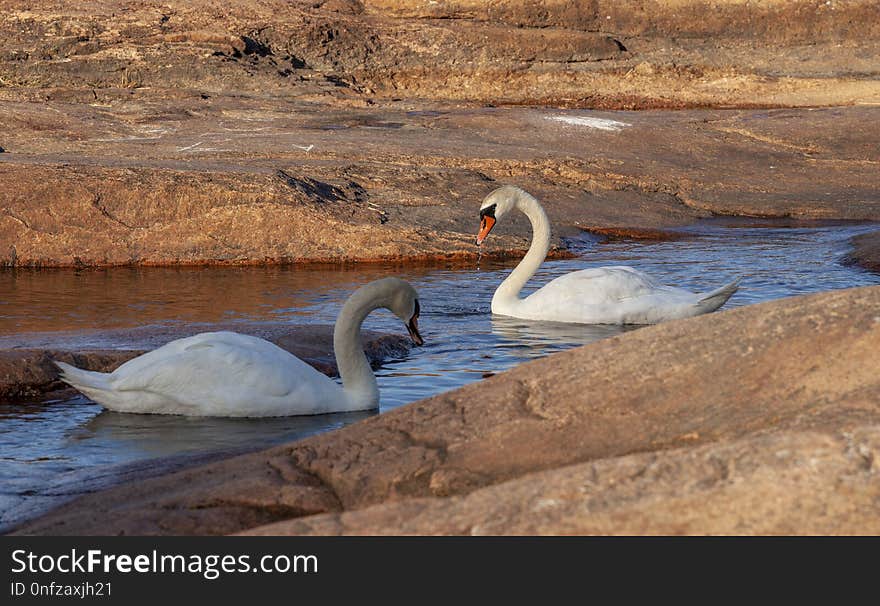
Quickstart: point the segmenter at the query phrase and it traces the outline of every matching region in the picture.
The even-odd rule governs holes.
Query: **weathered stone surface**
[[[868,269],[876,272],[880,272],[880,231],[857,236],[853,239],[854,249],[848,256],[848,260]]]
[[[368,12],[403,17],[492,21],[523,27],[562,27],[588,31],[615,31],[631,37],[650,33],[675,36],[682,34],[747,38],[757,35],[771,35],[774,41],[831,39],[850,36],[859,33],[868,35],[879,32],[877,22],[869,18],[877,14],[877,6],[868,1],[854,2],[834,6],[807,0],[768,0],[746,4],[733,0],[710,1],[702,0],[596,0],[586,3],[579,0],[448,0],[433,3],[416,0],[363,0],[362,4]],[[856,23],[844,21],[861,14],[869,20]]]
[[[43,350],[0,350],[0,399],[36,397],[46,392],[66,387],[58,378],[58,373],[51,361],[55,359],[73,364],[86,369],[107,372],[143,352],[133,351],[92,351],[74,352]]]
[[[536,473],[457,497],[409,499],[347,512],[304,517],[254,528],[243,534],[264,535],[338,535],[462,534],[481,535],[604,534],[640,535],[649,534],[839,534],[874,535],[880,531],[877,503],[880,498],[880,478],[876,458],[880,448],[880,426],[874,425],[842,433],[784,432],[667,451],[643,453],[585,463]]]
[[[81,368],[103,372],[110,372],[126,361],[145,352],[126,350],[106,350],[73,352],[60,350],[9,349],[0,351],[0,398],[34,397],[46,392],[66,387],[58,378],[58,372],[50,360],[55,359],[73,364]],[[332,326],[325,325],[285,326],[262,330],[258,335],[271,341],[294,354],[324,373],[334,377],[338,373],[333,352]],[[377,365],[387,358],[401,356],[410,350],[409,337],[364,331],[362,335],[363,345],[368,358],[372,364]],[[191,329],[180,333],[166,340],[191,335],[205,330],[196,331]],[[217,330],[234,329],[227,326],[216,326]]]
[[[781,520],[805,518],[801,528],[834,531],[827,517],[813,517],[819,501],[810,501],[803,511],[773,483],[773,455],[790,464],[781,484],[803,492],[812,484],[822,494],[832,486],[853,493],[848,506],[840,498],[829,501],[829,511],[843,512],[840,532],[850,531],[863,518],[877,486],[872,456],[880,414],[880,286],[787,299],[645,328],[530,363],[475,384],[408,405],[326,435],[84,497],[18,529],[31,534],[229,533],[313,514],[358,510],[382,503],[401,509],[373,509],[351,523],[352,532],[382,525],[396,515],[402,531],[472,532],[483,519],[470,513],[474,526],[422,527],[417,512],[433,507],[450,512],[494,495],[499,499],[495,512],[509,511],[510,525],[500,518],[487,527],[492,532],[529,528],[516,514],[515,499],[547,481],[563,502],[557,526],[542,520],[539,532],[593,531],[737,532],[787,531]],[[583,503],[564,496],[591,465],[597,468],[595,480],[582,489],[600,513],[594,526],[583,518]],[[349,518],[322,518],[314,523],[317,532],[345,530]],[[765,517],[741,512],[766,493]],[[713,526],[706,521],[727,497],[732,499]],[[652,495],[650,477],[670,471]],[[682,514],[677,518],[674,496],[683,485]],[[633,498],[627,502],[627,486],[613,487],[629,476]],[[281,529],[311,531],[308,521]],[[656,511],[639,513],[656,502]],[[695,485],[706,483],[705,496]]]
[[[88,0],[71,5],[47,1],[30,2],[26,9],[12,0],[0,3],[0,82],[5,88],[28,89],[61,98],[95,101],[108,89],[195,89],[212,94],[243,91],[363,102],[364,96],[451,99],[499,103],[567,103],[580,106],[633,107],[728,105],[822,105],[877,100],[880,89],[876,79],[880,10],[872,0],[827,3],[816,0],[780,0],[744,3],[738,0],[516,1],[393,2],[384,0],[319,2],[271,0],[256,3],[238,0],[223,3],[138,0],[121,9],[111,0]]]
[[[823,219],[880,219],[877,109],[866,107],[812,110],[658,112],[587,115],[626,124],[611,131],[556,120],[585,116],[544,109],[454,109],[425,114],[399,109],[330,110],[284,102],[226,98],[206,103],[197,114],[186,113],[190,102],[134,102],[112,107],[16,104],[0,120],[15,151],[0,157],[0,264],[35,267],[136,264],[260,263],[473,257],[478,203],[488,192],[505,182],[520,184],[540,198],[549,212],[557,238],[582,228],[647,229],[687,224],[712,214]],[[519,254],[528,244],[528,223],[518,216],[487,243],[486,254]]]

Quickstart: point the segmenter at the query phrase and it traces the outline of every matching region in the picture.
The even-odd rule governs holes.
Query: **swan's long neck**
[[[519,293],[528,281],[535,273],[545,259],[550,247],[550,225],[546,214],[537,200],[533,196],[521,190],[517,195],[514,207],[522,212],[529,218],[532,228],[532,241],[528,252],[518,265],[496,290],[492,301],[493,309],[499,304],[516,304],[519,300]]]
[[[338,317],[334,331],[334,350],[339,373],[342,380],[344,394],[348,401],[346,409],[351,411],[373,409],[378,405],[379,399],[378,385],[372,369],[362,348],[360,336],[362,323],[368,314],[379,307],[385,306],[386,293],[380,292],[372,283],[354,292],[344,305]]]

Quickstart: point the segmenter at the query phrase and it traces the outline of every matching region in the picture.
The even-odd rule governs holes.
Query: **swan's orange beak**
[[[480,230],[477,236],[476,241],[477,246],[480,246],[485,239],[488,235],[494,226],[496,222],[495,218],[489,215],[484,215],[481,219]]]

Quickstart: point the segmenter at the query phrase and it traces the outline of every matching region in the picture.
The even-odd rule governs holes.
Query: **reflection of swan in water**
[[[177,340],[127,362],[111,373],[86,371],[62,362],[54,362],[62,372],[61,379],[110,410],[131,413],[176,414],[192,416],[259,417],[318,414],[375,409],[379,402],[379,391],[376,379],[361,346],[361,325],[369,313],[378,308],[387,308],[404,321],[415,344],[423,344],[418,329],[419,304],[416,292],[409,284],[394,277],[368,283],[351,295],[340,312],[334,331],[334,349],[342,387],[289,352],[263,339],[231,332],[203,333]]]
[[[738,280],[706,293],[693,293],[680,288],[663,285],[644,273],[625,266],[599,267],[572,272],[558,277],[525,298],[520,298],[520,292],[546,258],[550,244],[550,223],[540,203],[525,191],[513,186],[505,186],[495,190],[485,198],[480,209],[481,224],[476,244],[480,246],[498,220],[513,209],[523,212],[531,223],[533,231],[532,243],[525,257],[495,291],[491,305],[492,313],[527,319],[592,324],[652,324],[667,320],[685,318],[711,312],[722,306],[737,290]]]
[[[0,513],[0,532],[5,532],[19,522],[30,519],[75,496],[104,489],[125,482],[132,482],[260,449],[338,428],[374,416],[378,411],[365,411],[309,416],[234,419],[213,417],[187,417],[160,415],[134,415],[104,411],[68,434],[64,460],[78,461],[74,469],[51,473],[44,482],[39,482],[26,493],[18,493],[19,499]],[[94,409],[83,397],[77,396],[78,406]],[[75,452],[84,446],[88,454],[87,459]]]
[[[88,440],[95,444],[105,443],[116,452],[123,450],[132,458],[163,457],[195,452],[252,450],[269,446],[276,443],[298,440],[321,432],[336,429],[374,415],[379,411],[362,411],[316,415],[258,418],[186,417],[162,415],[130,415],[105,410],[94,417],[76,431],[72,438],[78,441]]]
[[[526,320],[493,314],[491,318],[492,333],[501,338],[504,347],[516,347],[527,351],[530,357],[542,357],[551,352],[590,343],[636,329],[638,326],[627,325],[583,324]]]

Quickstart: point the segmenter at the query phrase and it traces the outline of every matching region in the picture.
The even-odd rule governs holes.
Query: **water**
[[[469,383],[531,359],[634,329],[611,326],[587,326],[530,322],[490,316],[491,292],[517,262],[485,262],[452,268],[413,266],[225,268],[149,268],[75,271],[0,272],[0,348],[40,346],[133,348],[155,345],[156,335],[171,335],[185,327],[232,323],[241,332],[269,323],[333,323],[344,299],[360,284],[394,274],[411,282],[419,291],[422,308],[421,329],[427,344],[399,360],[388,360],[377,372],[382,398],[382,411]],[[367,413],[274,419],[203,419],[110,413],[79,396],[58,402],[0,402],[0,525],[32,515],[65,497],[99,487],[96,476],[106,484],[125,478],[128,471],[141,476],[207,452],[238,453],[336,428],[371,415]],[[663,242],[604,241],[586,234],[568,243],[579,258],[546,262],[529,286],[532,290],[561,274],[587,267],[626,264],[644,270],[666,283],[706,292],[741,275],[741,290],[726,304],[727,308],[799,294],[880,283],[880,276],[840,263],[851,237],[877,226],[838,224],[784,226],[731,219],[702,224],[682,230],[683,239]],[[367,328],[406,334],[400,321],[387,312],[374,312],[365,323]]]

